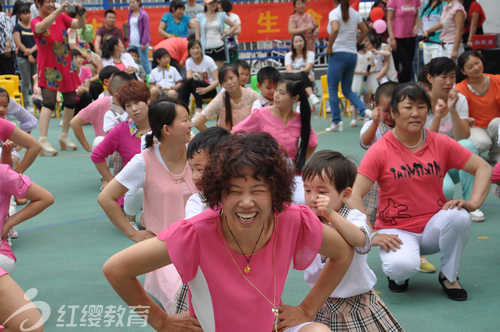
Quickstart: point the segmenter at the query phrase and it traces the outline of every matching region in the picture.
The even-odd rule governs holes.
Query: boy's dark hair
[[[357,173],[357,167],[353,162],[339,152],[331,150],[323,150],[313,154],[304,167],[302,176],[304,181],[312,180],[315,176],[319,176],[322,181],[329,182],[339,193],[349,187],[353,187]]]
[[[277,84],[280,80],[281,76],[279,72],[276,68],[269,66],[268,66],[261,68],[257,73],[257,82],[261,85],[263,84],[265,80],[270,80],[273,84]]]
[[[164,55],[168,55],[170,58],[170,55],[168,51],[164,48],[159,48],[153,52],[153,64],[154,66],[158,66],[161,59]]]
[[[117,68],[117,67],[109,65],[100,70],[99,74],[99,78],[103,83],[105,79],[109,79],[112,75],[117,73],[121,71]]]
[[[443,74],[447,74],[451,72],[456,73],[457,67],[456,63],[454,61],[447,57],[439,57],[432,59],[429,63],[428,72],[431,76],[432,77],[438,76]]]
[[[394,91],[399,84],[400,83],[392,82],[387,82],[382,84],[377,88],[377,89],[375,93],[374,100],[377,105],[379,105],[381,96],[393,98],[392,97]]]
[[[75,49],[71,49],[71,53],[72,57],[78,56],[82,57],[82,55],[79,50]]]
[[[136,76],[135,75],[131,75],[125,72],[119,71],[113,75],[108,87],[109,91],[109,92],[113,94],[117,92],[119,87],[124,84],[128,82],[133,80],[137,80]]]
[[[219,2],[221,5],[222,9],[226,14],[230,12],[233,8],[233,6],[229,0],[220,0]]]
[[[243,60],[236,60],[233,64],[234,68],[235,67],[237,71],[239,67],[243,67],[241,68],[251,71],[251,69],[250,65],[247,61]]]
[[[197,154],[204,152],[210,155],[219,144],[227,139],[230,135],[229,131],[221,127],[211,127],[197,134],[190,142],[188,146],[187,153],[187,158],[191,159]]]
[[[104,16],[105,17],[110,13],[115,15],[116,17],[116,12],[114,10],[110,9],[109,9],[105,11]]]
[[[139,56],[139,54],[138,50],[133,48],[129,48],[127,51],[129,54],[134,53],[138,56]]]

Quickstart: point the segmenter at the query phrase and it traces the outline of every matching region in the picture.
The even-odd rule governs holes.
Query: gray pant
[[[30,106],[29,90],[32,85],[32,78],[37,72],[37,68],[36,63],[30,63],[27,58],[18,57],[18,65],[21,76],[21,90],[23,97],[24,103],[24,107]]]
[[[500,148],[498,144],[498,130],[500,123],[500,118],[493,118],[490,122],[487,128],[474,127],[470,129],[471,133],[469,138],[470,142],[471,140],[477,148],[480,155],[484,152],[489,151],[490,160],[496,162],[500,161]]]

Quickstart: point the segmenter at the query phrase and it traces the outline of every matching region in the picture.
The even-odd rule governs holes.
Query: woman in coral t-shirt
[[[419,272],[420,256],[440,252],[442,271],[438,278],[444,291],[451,300],[462,301],[467,300],[467,293],[458,282],[458,270],[461,256],[469,239],[471,231],[469,211],[475,211],[481,206],[489,192],[492,173],[491,167],[480,157],[464,148],[457,142],[449,137],[423,129],[431,104],[425,89],[413,83],[400,85],[394,92],[391,104],[391,116],[395,122],[394,130],[388,132],[367,151],[359,167],[350,202],[352,207],[364,212],[363,198],[376,180],[379,185],[378,215],[371,238],[373,246],[379,246],[379,254],[382,261],[382,268],[389,281],[389,289],[394,292],[407,291],[409,279]],[[452,168],[461,169],[476,175],[470,199],[451,199],[447,202],[442,190],[444,175]]]
[[[498,144],[498,128],[500,124],[500,75],[484,74],[483,60],[479,52],[473,50],[464,52],[459,58],[458,65],[460,70],[467,78],[455,86],[459,92],[467,98],[469,109],[469,115],[473,120],[469,140],[473,142],[481,155],[484,152],[489,151],[490,160],[495,163],[500,162],[500,148]]]
[[[64,2],[59,8],[55,9],[55,2],[50,0],[35,0],[41,14],[30,22],[37,46],[38,52],[37,59],[39,86],[42,90],[43,104],[40,115],[40,141],[42,145],[41,155],[54,156],[58,153],[51,145],[48,140],[48,127],[52,112],[55,108],[58,91],[62,93],[65,101],[64,106],[62,129],[59,139],[61,150],[76,150],[76,146],[68,137],[69,123],[74,114],[76,102],[76,90],[80,83],[76,67],[73,62],[69,46],[67,28],[81,29],[85,24],[84,18],[77,14],[77,18],[73,19],[65,14],[69,6],[69,2]],[[81,8],[80,4],[74,3],[77,8]]]

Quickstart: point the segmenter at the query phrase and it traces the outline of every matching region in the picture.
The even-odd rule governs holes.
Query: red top
[[[59,14],[49,29],[40,34],[34,33],[34,36],[38,50],[37,61],[39,82],[39,86],[55,91],[66,92],[74,92],[80,84],[76,66],[73,62],[69,46],[67,29],[69,28],[73,19],[65,14]],[[41,17],[36,17],[30,23],[32,31],[35,31],[35,25],[43,20]]]
[[[483,10],[481,6],[477,1],[471,3],[468,13],[467,24],[468,25],[464,27],[464,33],[468,33],[470,30],[471,22],[473,13],[479,13],[478,25],[477,28],[483,27],[482,26],[485,20],[485,15]]]

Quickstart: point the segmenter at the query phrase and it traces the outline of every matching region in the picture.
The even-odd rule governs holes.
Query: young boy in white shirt
[[[160,48],[153,52],[153,56],[154,61],[158,65],[151,72],[149,78],[151,93],[151,99],[153,101],[161,97],[163,90],[166,90],[166,96],[172,98],[178,98],[178,91],[181,87],[182,83],[182,78],[176,68],[170,65],[170,54],[165,48]]]

